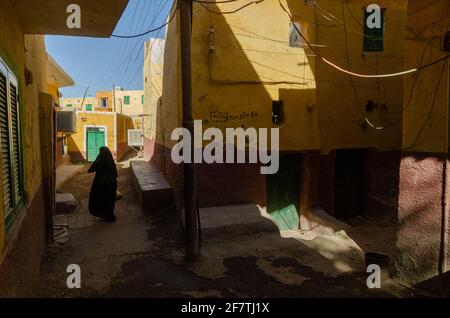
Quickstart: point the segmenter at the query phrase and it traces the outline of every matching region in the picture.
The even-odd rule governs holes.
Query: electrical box
[[[57,132],[69,133],[73,133],[77,131],[76,119],[76,115],[75,112],[71,111],[61,111],[57,112]]]

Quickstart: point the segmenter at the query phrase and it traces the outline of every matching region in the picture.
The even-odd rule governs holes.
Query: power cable
[[[434,93],[434,95],[432,105],[430,110],[424,123],[420,129],[416,137],[413,142],[409,147],[405,148],[404,149],[404,150],[408,150],[412,149],[416,145],[424,130],[427,125],[431,119],[436,103],[439,90],[443,77],[448,62],[446,61],[443,65]]]
[[[337,65],[325,58],[315,49],[301,32],[295,24],[292,16],[284,6],[281,2],[281,0],[279,0],[279,4],[289,17],[292,22],[294,27],[302,38],[308,45],[313,52],[324,62],[330,66],[342,72],[356,77],[367,78],[385,78],[401,76],[417,72],[420,70],[431,66],[447,59],[450,58],[450,54],[429,64],[421,67],[395,73],[383,74],[372,75],[355,73],[345,69]]]
[[[113,34],[112,37],[129,39],[131,38],[135,38],[144,36],[151,33],[162,29],[168,25],[171,21],[170,19],[169,21],[158,27],[147,31],[140,34],[134,35],[127,35],[129,36],[123,35],[117,35]],[[265,0],[261,0],[259,1],[263,1]],[[174,16],[173,14],[172,18]]]
[[[266,0],[259,0],[250,2],[236,9],[235,10],[222,12],[223,11],[216,11],[211,9],[206,5],[204,4],[207,3],[203,1],[193,0],[193,2],[197,2],[199,4],[208,11],[212,13],[214,13],[218,15],[233,14],[238,12],[254,4],[256,5],[264,1]],[[209,2],[212,4],[213,4],[213,2]]]
[[[166,25],[169,25],[175,17],[177,13],[178,10],[177,9],[178,4],[175,0],[171,9],[169,12],[170,17],[167,20]],[[140,65],[137,69],[134,76],[132,78],[129,85],[133,84],[133,82],[138,74],[139,74],[139,70],[142,68],[146,58],[147,58],[148,54],[152,49],[153,46],[156,41],[154,41],[151,46],[147,51]],[[156,37],[158,37],[162,29],[159,29],[157,34]],[[170,16],[170,11],[172,11],[173,11],[171,15]]]
[[[147,52],[144,58],[138,66],[135,73],[131,78],[129,85],[130,87],[133,83],[133,82],[138,74],[139,74],[139,70],[142,69],[145,60],[148,54],[148,52]],[[177,9],[173,9],[177,7],[177,1],[174,1],[172,7],[169,11],[169,15],[172,10],[174,10],[172,15],[170,18],[166,18],[166,25],[167,25],[172,21],[176,14]],[[161,13],[168,1],[164,2],[164,6],[159,8],[159,12],[155,16],[152,22],[152,25],[156,20],[156,19]],[[145,44],[143,43],[138,52],[138,56]],[[159,29],[156,36],[158,38],[160,33],[163,29]]]
[[[128,48],[122,45],[126,43],[123,39],[119,39],[120,43],[119,47],[116,52],[116,55],[109,65],[113,65],[116,60],[115,58],[121,56],[118,61],[120,62],[123,59],[127,57],[128,52]],[[116,74],[116,76],[122,72],[124,67],[125,67],[125,63],[120,63],[120,66],[107,77],[106,78],[106,74],[109,74],[109,71],[113,70],[113,67],[109,68],[100,84],[105,84],[110,82],[113,78]],[[135,19],[138,11],[139,5],[137,1],[134,10],[132,17],[131,15],[131,20],[127,28],[131,30],[134,29],[137,19]]]

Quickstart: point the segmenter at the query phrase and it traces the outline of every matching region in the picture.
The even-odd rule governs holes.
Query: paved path
[[[82,171],[87,166],[83,165],[78,165],[74,164],[72,165],[68,165],[64,164],[56,169],[56,188],[57,190],[61,188],[64,184],[64,183],[77,174],[77,173]]]
[[[377,291],[367,289],[365,274],[357,270],[342,272],[339,253],[327,258],[314,249],[298,240],[281,238],[279,234],[271,232],[251,233],[241,233],[236,229],[223,229],[219,232],[204,233],[202,240],[202,255],[198,261],[188,264],[184,262],[183,241],[180,218],[172,206],[148,215],[143,214],[137,202],[129,169],[127,165],[119,170],[119,189],[125,196],[116,206],[117,223],[109,224],[93,218],[87,212],[88,193],[94,175],[83,172],[77,175],[63,187],[63,191],[73,193],[80,204],[76,211],[66,218],[70,226],[70,242],[65,245],[49,247],[42,268],[39,295],[50,297],[90,297],[94,296],[109,297],[374,297],[413,296],[408,291],[389,286],[385,290]],[[69,264],[79,264],[82,272],[82,289],[69,291],[66,286],[66,269]]]

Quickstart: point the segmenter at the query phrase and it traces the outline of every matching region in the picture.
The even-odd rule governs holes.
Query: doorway
[[[288,154],[284,155],[280,155],[280,161],[278,173],[267,176],[267,211],[274,219],[280,229],[280,230],[299,229],[300,207],[300,187],[302,155],[298,154]]]
[[[106,145],[106,135],[105,128],[100,128],[96,127],[94,128],[88,127],[90,128],[86,128],[86,146],[87,158],[88,162],[94,162],[97,157],[99,153],[99,149],[104,146]]]
[[[364,214],[364,166],[365,150],[361,149],[355,150],[340,150],[336,151],[335,166],[335,205],[334,209],[336,218],[344,221]]]

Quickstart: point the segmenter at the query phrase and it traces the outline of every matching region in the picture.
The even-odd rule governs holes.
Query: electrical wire
[[[138,40],[131,54],[130,55],[130,63],[132,58],[133,52],[137,52],[136,53],[134,60],[136,62],[145,44],[145,40],[143,41]],[[160,2],[161,5],[156,9],[155,10],[155,14],[151,23],[151,26],[155,23],[156,19],[160,16],[162,11],[165,7],[167,4],[169,0],[164,1],[166,2]],[[143,61],[142,60],[142,64],[138,65],[138,70],[137,68],[135,75],[131,79],[129,86],[131,86],[132,82],[136,77],[138,72],[140,67],[141,69],[143,65]],[[124,73],[124,77],[127,75],[128,67]],[[158,36],[162,29],[159,29],[157,35]]]
[[[342,21],[324,9],[319,6],[320,5],[315,4],[313,7],[317,14],[323,18],[337,26],[341,27],[345,27],[346,31],[354,33],[362,36],[368,39],[375,41],[382,41],[385,39],[382,37],[372,36],[351,28],[349,28],[345,21]],[[362,26],[353,14],[351,11],[352,18],[359,23],[358,24]],[[323,12],[329,16],[326,16],[319,12],[319,10]],[[346,4],[348,10],[350,10],[348,4]]]
[[[137,69],[135,74],[132,78],[129,85],[133,84],[133,82],[136,78],[139,73],[139,70],[142,69],[146,59],[149,52],[152,51],[153,45],[154,45],[156,41],[154,41],[148,49],[141,63],[139,68]],[[173,11],[173,13],[169,20],[168,20],[166,24],[169,25],[172,21],[176,15],[178,11],[178,5],[177,1],[174,1],[174,2],[171,9],[169,10],[169,14],[170,16],[170,12]],[[159,29],[157,34],[156,35],[157,39],[160,33],[162,29]],[[159,42],[157,43],[160,45],[161,45]],[[162,87],[161,89],[161,94],[162,92]]]
[[[266,1],[264,0],[259,0],[250,2],[234,10],[230,11],[224,11],[226,12],[221,11],[217,11],[210,9],[207,5],[206,6],[204,1],[192,0],[192,1],[197,3],[199,4],[208,11],[212,13],[214,13],[218,15],[233,14],[238,12],[254,4],[256,5],[260,3]]]
[[[420,70],[416,75],[413,82],[409,95],[407,103],[400,111],[393,115],[391,121],[395,121],[398,117],[398,116],[403,114],[405,110],[407,110],[411,104],[415,89],[419,78],[422,72]],[[427,44],[424,49],[422,53],[420,61],[420,65],[422,66],[425,58],[425,55],[427,51],[435,40],[440,38],[441,37],[437,36],[431,39]]]
[[[131,86],[131,85],[139,73],[139,70],[142,69],[143,66],[149,52],[152,51],[152,48],[155,42],[153,42],[151,46],[147,51],[140,65],[136,71],[135,75],[132,78],[129,85]],[[178,11],[177,9],[178,5],[177,1],[174,1],[173,5],[170,11],[169,12],[169,16],[171,11],[173,11],[173,12],[170,17],[166,23],[166,25],[169,25],[175,17]],[[158,37],[162,29],[159,29],[157,34],[156,37]]]
[[[324,57],[315,49],[301,32],[295,24],[292,16],[289,12],[281,2],[281,0],[278,1],[281,7],[286,13],[289,17],[292,22],[294,27],[305,42],[316,55],[320,59],[327,64],[341,72],[357,77],[364,78],[385,78],[396,77],[405,75],[417,72],[420,70],[431,66],[449,58],[450,58],[450,55],[446,55],[446,56],[427,65],[421,67],[395,73],[373,75],[356,73],[345,69],[335,64]]]
[[[101,84],[105,83],[106,84],[108,83],[116,76],[120,78],[123,71],[126,66],[126,63],[120,61],[126,61],[129,55],[129,48],[131,48],[124,43],[128,43],[123,39],[119,39],[120,43],[125,45],[122,50],[121,54],[119,54],[120,50],[119,48],[116,55],[119,57],[118,63],[119,61],[119,67],[114,70],[112,67],[108,69],[113,71],[107,78],[105,74],[105,78],[101,83]],[[135,30],[136,26],[137,19],[136,19],[138,11],[140,4],[139,2],[136,2],[136,6],[135,6],[133,14],[131,18],[131,21],[127,29],[134,30]],[[111,65],[113,65],[111,60]]]
[[[215,4],[228,3],[240,1],[241,0],[230,0],[212,1],[196,0],[195,2],[207,4]]]
[[[341,8],[344,21],[344,40],[346,56],[347,64],[348,69],[350,69],[350,62],[348,44],[348,39],[345,20],[345,15],[343,2],[341,2]],[[364,113],[361,109],[359,105],[358,96],[357,91],[353,82],[353,77],[349,75],[350,82],[354,96],[355,100],[355,105],[363,118],[366,117]],[[368,121],[368,119],[365,120]]]
[[[162,29],[168,25],[176,15],[176,11],[175,10],[171,18],[166,22],[162,25],[158,27],[151,29],[140,34],[134,35],[117,35],[113,34],[112,37],[128,39],[133,38],[141,37],[151,33]],[[263,1],[265,0],[261,0],[259,1]]]
[[[129,47],[127,55],[125,56],[125,60],[123,64],[125,65],[125,66],[119,78],[125,78],[132,63],[133,56],[142,40],[134,38],[131,40],[136,42],[135,43],[134,48],[131,43],[131,45],[129,45]],[[142,13],[144,8],[144,6],[141,11],[141,14],[138,20],[137,27],[138,28],[132,29],[133,33],[137,32],[139,29],[138,25],[142,24],[145,21],[141,21],[140,18],[142,17]],[[154,20],[152,21],[155,21],[157,16],[155,13]]]
[[[408,147],[404,148],[404,150],[409,150],[415,147],[425,128],[428,124],[431,119],[436,103],[439,90],[448,61],[446,61],[443,65],[440,74],[439,79],[438,79],[434,93],[433,101],[431,107],[431,108],[424,123],[421,127],[417,135],[412,144]]]

